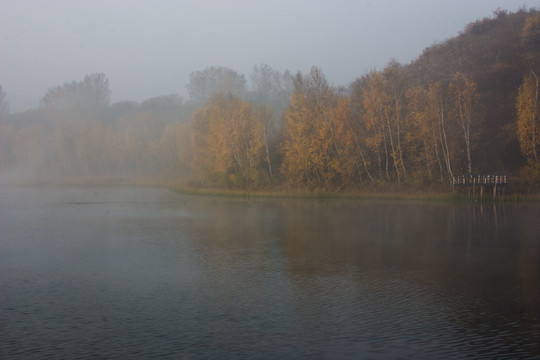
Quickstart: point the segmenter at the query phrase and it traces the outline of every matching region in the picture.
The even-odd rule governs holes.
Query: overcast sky
[[[344,85],[373,69],[382,69],[392,57],[405,64],[419,56],[425,47],[455,36],[470,22],[491,15],[497,7],[515,12],[522,6],[539,8],[539,0],[265,0],[0,0],[0,84],[7,93],[11,111],[21,111],[24,107],[37,105],[48,88],[81,79],[88,74],[103,72],[109,79],[113,102],[124,100],[140,101],[155,96],[176,93],[186,97],[186,86],[190,73],[211,66],[227,66],[249,77],[255,64],[267,64],[278,71],[308,72],[312,65],[320,66],[333,85]]]

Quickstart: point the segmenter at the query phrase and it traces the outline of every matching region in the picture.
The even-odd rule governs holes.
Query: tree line
[[[207,105],[196,113],[192,121],[194,166],[201,174],[201,179],[210,179],[213,184],[221,186],[244,187],[276,182],[289,187],[304,187],[337,190],[352,190],[368,184],[396,183],[423,184],[449,183],[454,173],[471,173],[473,169],[472,153],[478,146],[483,119],[475,83],[464,73],[456,73],[445,85],[435,81],[428,86],[412,85],[407,81],[401,65],[393,61],[385,70],[372,72],[353,83],[349,94],[330,86],[321,69],[314,67],[309,74],[297,74],[293,79],[293,89],[288,107],[284,109],[280,126],[276,124],[270,108],[264,106],[256,106],[233,95],[219,95],[211,98]]]
[[[308,74],[279,72],[266,65],[256,66],[250,78],[251,87],[243,75],[225,67],[211,67],[191,74],[188,89],[190,99],[186,101],[177,95],[159,96],[139,103],[127,102],[110,104],[109,84],[105,74],[96,74],[47,90],[39,108],[16,114],[0,113],[0,164],[2,175],[54,181],[79,178],[132,179],[136,178],[177,179],[193,185],[243,189],[300,188],[350,191],[385,186],[437,186],[451,183],[452,176],[482,172],[508,172],[529,182],[540,181],[540,125],[539,92],[540,16],[537,10],[523,10],[515,14],[498,11],[492,17],[468,25],[460,36],[429,48],[413,63],[404,65],[392,60],[383,70],[374,70],[342,88],[330,85],[321,69],[314,66]],[[462,53],[442,71],[437,70],[440,59],[453,50],[455,55],[475,42],[484,42],[489,38],[498,55],[483,59],[472,59]],[[496,33],[505,28],[504,42]],[[466,65],[454,67],[455,60]],[[0,91],[0,106],[5,93]]]

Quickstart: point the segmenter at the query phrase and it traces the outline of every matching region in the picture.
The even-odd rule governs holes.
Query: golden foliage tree
[[[452,165],[455,161],[456,153],[453,149],[452,142],[453,132],[449,132],[447,109],[443,87],[440,82],[434,82],[425,87],[418,85],[410,87],[407,91],[407,113],[411,123],[411,128],[408,134],[409,142],[413,149],[409,153],[409,161],[416,164],[419,176],[426,176],[433,181],[437,172],[441,182],[445,182],[445,179],[450,180],[453,175]]]
[[[384,70],[383,73],[385,81],[385,90],[390,100],[387,111],[386,117],[389,136],[392,153],[392,157],[396,171],[398,183],[401,181],[401,177],[405,178],[407,175],[405,160],[405,156],[402,144],[404,139],[404,135],[407,130],[406,118],[403,113],[405,109],[404,98],[405,90],[407,85],[402,66],[396,60],[392,60]]]
[[[261,185],[270,177],[266,171],[267,159],[266,152],[265,121],[266,113],[260,109],[255,110],[250,103],[229,95],[220,94],[211,98],[207,106],[201,109],[194,115],[193,130],[193,139],[194,167],[203,178],[207,176],[217,185],[237,187],[256,187]]]
[[[537,73],[531,71],[531,73],[525,77],[524,81],[519,90],[516,103],[517,111],[517,125],[518,137],[522,153],[528,161],[534,165],[539,165],[540,145],[540,97],[539,93],[540,89],[540,78]]]
[[[288,184],[297,185],[301,184],[325,188],[338,189],[352,185],[354,178],[358,176],[355,137],[354,131],[350,123],[349,104],[347,98],[339,96],[328,84],[326,78],[320,69],[313,67],[308,77],[298,73],[294,81],[294,89],[291,99],[291,104],[286,110],[284,116],[283,138],[281,146],[283,156],[281,171]]]
[[[540,55],[540,13],[537,12],[532,14],[527,17],[524,23],[522,31],[520,35],[521,43],[526,50],[525,58],[529,61],[531,65],[535,65],[538,66],[538,58]]]
[[[361,92],[362,110],[360,117],[364,124],[366,133],[363,137],[366,147],[371,154],[370,157],[377,159],[380,177],[389,181],[393,178],[399,183],[407,176],[406,163],[407,158],[404,150],[405,146],[404,142],[408,124],[406,124],[407,118],[404,113],[405,109],[405,101],[406,83],[401,70],[401,66],[396,62],[391,62],[384,72],[373,72],[366,76]],[[392,175],[389,169],[393,168]]]
[[[407,112],[411,126],[411,130],[407,135],[410,148],[410,157],[409,161],[412,165],[412,169],[418,179],[427,177],[432,182],[435,176],[437,162],[439,165],[439,170],[441,177],[441,181],[443,181],[441,161],[439,155],[437,138],[436,133],[435,119],[430,115],[430,104],[428,100],[428,90],[421,86],[417,85],[408,89],[406,94],[408,107]]]
[[[468,76],[464,73],[458,72],[453,76],[449,85],[450,98],[452,103],[452,114],[461,131],[465,145],[465,150],[467,161],[467,169],[469,174],[472,174],[471,144],[472,128],[476,119],[475,107],[478,100],[478,96],[476,83]]]
[[[380,177],[383,178],[383,168],[385,179],[390,180],[389,166],[391,161],[386,129],[385,120],[390,99],[384,91],[383,84],[384,80],[381,73],[373,72],[366,79],[366,87],[361,93],[362,107],[363,111],[360,115],[363,122],[366,132],[363,137],[363,141],[370,154],[369,157],[375,157]]]

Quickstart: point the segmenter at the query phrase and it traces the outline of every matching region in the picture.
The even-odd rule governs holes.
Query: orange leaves
[[[518,137],[522,153],[528,161],[537,164],[539,163],[540,147],[540,76],[532,71],[528,76],[526,76],[523,83],[520,88],[516,101],[517,115],[517,125]]]
[[[451,102],[451,112],[452,116],[461,129],[466,148],[467,162],[467,169],[469,174],[472,174],[471,146],[471,126],[473,125],[474,111],[478,97],[476,83],[466,75],[458,71],[452,78],[449,86],[449,90]]]
[[[286,111],[284,117],[285,123],[283,131],[282,149],[283,157],[281,171],[290,185],[306,185],[315,187],[334,188],[352,185],[355,173],[351,168],[356,162],[354,154],[355,150],[354,135],[351,124],[350,108],[347,98],[339,96],[335,91],[330,88],[319,69],[314,68],[306,78],[299,74],[295,80],[295,91],[291,98],[291,105]]]
[[[213,97],[205,108],[201,109],[195,114],[193,123],[194,141],[194,168],[198,170],[201,176],[208,176],[217,185],[240,187],[252,187],[261,185],[268,176],[264,170],[266,158],[265,153],[266,138],[265,133],[265,122],[268,116],[268,111],[261,108],[253,109],[250,103],[231,96],[218,95]]]

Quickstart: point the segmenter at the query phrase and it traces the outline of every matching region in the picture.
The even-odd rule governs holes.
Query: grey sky
[[[337,85],[347,84],[372,69],[381,69],[392,57],[403,63],[411,62],[427,46],[454,36],[469,22],[491,15],[498,8],[516,11],[522,6],[540,8],[540,0],[395,0],[176,0],[0,0],[0,84],[7,93],[12,112],[37,104],[48,88],[82,78],[87,74],[102,72],[108,76],[112,93],[112,101],[131,100],[140,101],[153,96],[177,93],[187,97],[185,87],[191,72],[210,66],[227,66],[249,77],[254,65],[265,63],[275,69],[308,72],[312,64],[321,67],[331,83]]]

